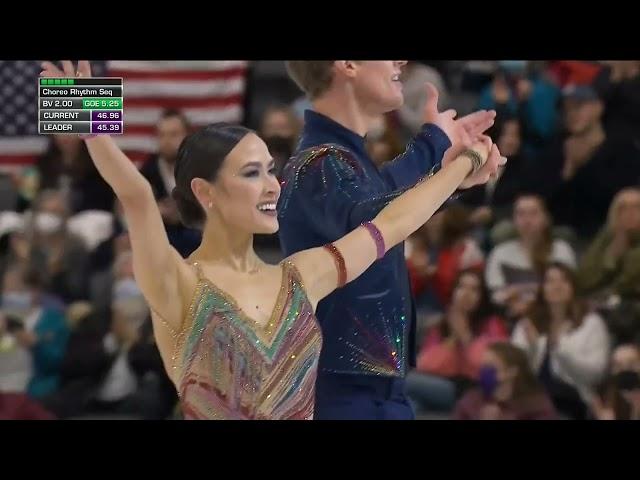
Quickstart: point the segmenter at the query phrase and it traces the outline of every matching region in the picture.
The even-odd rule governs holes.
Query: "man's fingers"
[[[425,88],[427,91],[427,99],[426,108],[428,112],[432,115],[438,114],[438,109],[439,93],[436,87],[432,83],[428,82],[425,84]]]
[[[444,112],[443,111],[443,115],[447,116],[453,119],[457,116],[457,111],[454,109],[449,109]]]
[[[66,77],[75,77],[75,73],[73,64],[74,63],[68,60],[62,61],[63,70]]]
[[[78,64],[78,72],[84,77],[90,77],[91,75],[91,69],[89,61],[83,60],[85,61],[79,61]]]
[[[492,154],[495,148],[495,146],[492,141],[490,137],[486,135],[480,135],[480,140],[487,150],[487,154],[490,155]]]
[[[41,72],[41,75],[51,77],[60,77],[64,76],[64,72],[61,70],[53,63],[48,61],[44,61],[41,65],[43,72]]]
[[[461,118],[459,120],[473,137],[483,133],[494,124],[495,118],[495,111],[488,111],[483,110],[472,113]]]
[[[459,119],[467,126],[473,128],[486,124],[494,122],[495,118],[495,111],[480,110],[475,112],[471,113]]]

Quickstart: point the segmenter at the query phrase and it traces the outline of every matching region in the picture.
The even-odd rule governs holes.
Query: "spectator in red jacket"
[[[463,270],[471,268],[482,269],[484,265],[484,255],[477,243],[471,236],[472,225],[470,221],[469,210],[461,204],[452,204],[443,212],[436,215],[418,232],[410,240],[408,250],[407,261],[413,293],[416,297],[425,294],[435,297],[434,306],[439,311],[450,302],[456,276]]]
[[[484,352],[492,341],[506,339],[508,335],[502,320],[498,317],[491,315],[487,290],[481,272],[474,270],[463,270],[456,279],[451,302],[441,322],[428,330],[418,357],[416,371],[411,372],[407,380],[409,395],[419,409],[450,411],[458,395],[477,380]]]

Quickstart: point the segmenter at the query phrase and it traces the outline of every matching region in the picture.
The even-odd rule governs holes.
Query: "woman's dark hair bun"
[[[251,130],[242,126],[225,123],[219,123],[209,125],[186,137],[180,146],[177,156],[174,173],[176,185],[171,194],[176,203],[180,218],[183,224],[190,228],[202,228],[206,219],[206,213],[195,196],[191,188],[191,181],[195,178],[202,178],[210,181],[214,181],[227,156],[233,149]]]
[[[172,192],[172,197],[176,204],[181,222],[187,227],[196,229],[201,228],[204,223],[206,216],[202,207],[191,190],[190,188],[187,194],[177,187],[175,187]]]

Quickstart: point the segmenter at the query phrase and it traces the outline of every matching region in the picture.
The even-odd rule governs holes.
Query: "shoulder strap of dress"
[[[198,261],[193,261],[189,263],[195,270],[197,277],[198,281],[200,281],[204,279],[204,274],[202,268],[202,267]]]
[[[294,278],[302,287],[304,290],[304,285],[302,279],[302,277],[296,265],[291,261],[291,260],[287,259],[282,261],[282,265],[285,270],[285,274]]]

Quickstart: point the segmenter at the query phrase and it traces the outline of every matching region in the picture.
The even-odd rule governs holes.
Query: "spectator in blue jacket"
[[[43,280],[39,272],[35,270],[29,270],[21,265],[14,265],[7,270],[3,278],[1,304],[3,312],[16,320],[13,330],[13,334],[22,347],[30,351],[32,358],[32,364],[27,392],[32,398],[41,398],[53,392],[58,386],[60,365],[66,349],[69,331],[65,315],[58,309],[50,308],[43,303]]]
[[[528,65],[526,61],[500,61],[493,80],[481,93],[478,108],[496,110],[498,119],[505,116],[517,116],[520,120],[523,130],[523,145],[525,154],[534,154],[540,151],[552,136],[557,132],[559,125],[558,108],[560,97],[560,91],[556,86],[539,75],[528,72]]]

